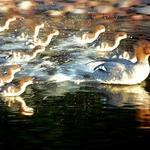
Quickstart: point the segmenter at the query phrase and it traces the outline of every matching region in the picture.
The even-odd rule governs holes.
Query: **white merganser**
[[[91,32],[84,33],[82,36],[79,32],[79,35],[74,35],[70,37],[65,39],[65,41],[61,41],[59,45],[59,49],[61,46],[62,50],[64,48],[74,46],[72,47],[77,46],[87,46],[87,44],[93,43],[96,39],[97,41],[97,39],[101,33],[105,32],[105,26],[103,25],[97,25],[93,31]]]
[[[140,83],[147,78],[150,72],[150,69],[148,59],[150,55],[150,42],[146,40],[140,40],[142,41],[138,41],[136,45],[134,46],[136,58],[138,60],[134,63],[128,60],[122,59],[108,59],[108,61],[101,64],[94,68],[94,72],[91,75],[92,79],[96,80],[102,83],[111,84],[127,84],[129,85],[136,84]]]
[[[59,31],[55,29],[53,29],[53,31],[47,36],[47,40],[44,42],[43,42],[39,39],[36,44],[36,45],[40,45],[44,47],[48,46],[48,44],[52,41],[50,40],[54,37],[52,36],[58,36],[59,35]]]
[[[126,39],[127,38],[127,34],[124,32],[117,32],[116,36],[115,37],[115,41],[114,45],[108,45],[110,44],[106,42],[102,42],[101,45],[96,47],[97,50],[100,51],[111,51],[115,49],[119,46],[121,40]]]
[[[35,29],[33,37],[33,41],[36,42],[37,41],[37,37],[41,28],[44,28],[44,23],[41,24],[36,26]]]
[[[94,31],[90,33],[91,32],[85,33],[83,34],[80,39],[80,43],[83,44],[91,43],[95,41],[101,33],[105,32],[105,26],[103,25],[97,25],[94,30]]]
[[[33,78],[31,77],[24,77],[19,81],[19,85],[17,86],[9,86],[4,89],[1,94],[3,96],[20,96],[25,90],[28,85],[33,84]]]
[[[49,34],[47,35],[47,39],[44,43],[41,39],[36,39],[36,41],[32,41],[34,42],[30,45],[28,46],[31,48],[32,48],[38,45],[45,47],[48,46],[51,41],[53,37],[54,36],[58,36],[59,35],[59,31],[55,29],[53,29],[53,31]]]
[[[0,27],[0,32],[5,31],[3,30],[8,30],[9,28],[10,23],[16,20],[16,17],[11,17],[13,18],[10,18],[6,21],[4,26]]]
[[[44,28],[44,23],[41,24],[36,26],[35,27],[34,34],[33,35],[33,39],[30,39],[28,34],[23,32],[22,32],[20,36],[17,36],[17,39],[20,41],[26,41],[26,44],[30,43],[34,43],[37,42],[37,37],[39,34],[40,29],[43,28]]]
[[[29,61],[33,59],[37,56],[38,53],[41,53],[45,51],[45,47],[39,46],[35,46],[37,47],[33,48],[31,52],[16,51],[10,53],[10,56],[8,58],[9,62],[25,62]]]
[[[0,86],[2,86],[6,83],[10,83],[14,78],[15,73],[19,72],[21,70],[21,66],[16,64],[12,65],[11,65],[6,72],[6,74],[0,74]]]

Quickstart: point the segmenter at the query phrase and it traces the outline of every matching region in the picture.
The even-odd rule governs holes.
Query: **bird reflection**
[[[34,112],[33,108],[30,107],[26,105],[26,104],[23,98],[19,96],[13,97],[9,96],[11,97],[3,97],[3,99],[2,99],[7,105],[9,107],[15,110],[18,109],[16,110],[20,109],[19,110],[22,115],[26,115],[30,116],[34,114]]]
[[[104,97],[104,101],[110,105],[112,106],[121,107],[129,109],[133,109],[132,108],[136,110],[135,118],[138,122],[139,124],[138,128],[146,129],[150,129],[150,97],[149,93],[145,90],[143,85],[124,86],[110,85],[99,85],[98,88],[100,92]]]
[[[149,93],[145,90],[143,85],[134,85],[130,86],[116,85],[106,85],[101,84],[98,88],[107,101],[108,103],[109,104],[114,106],[121,107],[128,105],[132,105],[138,108],[141,107],[150,108],[150,97]]]

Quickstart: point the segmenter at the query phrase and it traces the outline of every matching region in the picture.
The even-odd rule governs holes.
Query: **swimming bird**
[[[11,62],[25,62],[29,61],[33,59],[37,56],[38,53],[41,53],[45,51],[45,47],[39,46],[35,46],[37,47],[33,48],[31,52],[16,51],[10,53],[9,58],[8,56],[8,61]]]
[[[26,44],[31,43],[37,42],[37,37],[39,34],[40,29],[43,28],[44,28],[44,23],[43,23],[39,25],[36,25],[35,28],[33,36],[33,39],[30,39],[29,34],[28,34],[24,32],[21,33],[21,35],[16,37],[19,41],[26,41]]]
[[[13,86],[9,85],[8,87],[4,88],[1,94],[3,96],[20,96],[25,90],[27,86],[33,84],[33,78],[31,77],[25,77],[21,78],[21,80],[19,81],[19,85],[17,86]]]
[[[83,34],[80,39],[80,43],[83,44],[91,43],[95,41],[101,33],[105,32],[105,26],[103,25],[97,25],[93,31],[94,32],[88,32]]]
[[[28,46],[31,48],[32,48],[39,45],[44,47],[48,46],[54,36],[58,36],[59,35],[59,31],[55,29],[53,29],[53,30],[49,35],[48,33],[47,38],[45,42],[44,42],[40,39],[36,39],[36,41],[33,41],[31,45]]]
[[[2,86],[7,83],[10,83],[14,78],[15,73],[19,72],[20,70],[21,72],[21,66],[17,64],[12,65],[10,66],[5,74],[0,74],[0,86]]]
[[[102,42],[101,45],[96,47],[97,50],[100,51],[111,51],[115,49],[119,46],[121,40],[126,39],[127,38],[127,34],[124,32],[117,32],[117,34],[115,36],[115,43],[112,45],[111,45],[107,42]]]
[[[6,20],[5,25],[0,27],[0,32],[5,31],[3,30],[8,30],[9,28],[10,23],[16,20],[16,17],[11,17],[13,18],[8,18],[10,19]]]
[[[44,23],[41,24],[36,26],[35,29],[33,37],[33,41],[36,42],[37,41],[37,37],[41,28],[44,28]]]
[[[12,17],[6,20],[6,21],[4,26],[0,26],[0,32],[5,31],[3,30],[8,30],[11,22],[15,21],[19,19],[19,20],[24,18],[21,16],[15,16],[13,17]]]
[[[150,55],[150,42],[146,40],[140,40],[134,45],[135,53],[135,54],[137,61],[134,63],[128,60],[124,59],[109,59],[101,64],[95,67],[93,73],[91,73],[91,78],[100,82],[100,83],[113,84],[125,84],[127,85],[138,84],[140,83],[147,78],[150,72],[150,68],[149,64],[148,59]]]

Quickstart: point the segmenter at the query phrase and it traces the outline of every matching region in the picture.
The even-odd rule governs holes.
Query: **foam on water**
[[[72,36],[67,38],[62,41],[62,39],[59,43],[59,49],[64,49],[69,47],[69,48],[77,46],[75,47],[81,47],[86,46],[86,43],[82,42],[80,38],[75,35]]]
[[[49,77],[48,70],[48,68],[54,68],[55,66],[56,65],[52,62],[48,61],[44,61],[40,62],[37,64],[38,63],[34,64],[28,64],[30,63],[22,65],[23,70],[20,72],[19,73],[20,76],[24,76],[25,75],[29,76],[33,76],[41,79],[46,81]]]
[[[5,50],[6,52],[6,50],[10,51],[11,50],[22,49],[23,50],[28,49],[28,45],[27,47],[23,42],[18,42],[14,43],[10,43],[4,44],[0,46],[0,50]]]

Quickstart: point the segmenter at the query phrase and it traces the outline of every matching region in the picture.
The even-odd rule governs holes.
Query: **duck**
[[[22,31],[21,35],[16,37],[19,41],[26,41],[26,46],[28,43],[32,43],[37,42],[37,37],[39,34],[40,29],[43,28],[44,28],[44,23],[39,24],[41,25],[36,25],[35,28],[33,36],[33,39],[30,39],[30,37],[27,33],[23,32]]]
[[[122,40],[127,38],[127,33],[123,32],[117,32],[115,36],[115,41],[113,45],[111,45],[107,42],[102,42],[98,47],[97,45],[96,49],[98,52],[101,51],[111,51],[117,48],[119,45],[121,41]]]
[[[8,58],[7,58],[9,62],[27,62],[33,59],[37,56],[38,53],[41,53],[45,51],[45,47],[38,45],[39,46],[35,46],[32,50],[31,52],[27,52],[19,51],[10,52]]]
[[[59,31],[57,29],[53,29],[53,31],[47,35],[47,40],[44,42],[40,39],[35,38],[35,42],[34,40],[31,45],[28,46],[31,48],[32,48],[36,46],[40,45],[44,47],[48,46],[51,41],[53,37],[54,36],[58,36],[59,35]]]
[[[139,84],[147,78],[150,72],[150,68],[149,64],[148,59],[150,55],[150,41],[146,40],[139,40],[133,47],[135,51],[135,55],[137,60],[136,62],[133,62],[129,60],[123,59],[109,59],[101,64],[96,66],[91,74],[91,78],[94,80],[101,82],[99,83],[112,84],[119,84],[128,85]]]
[[[9,28],[10,23],[16,20],[17,18],[16,17],[12,17],[12,18],[7,19],[4,26],[0,26],[0,32],[5,31],[3,30],[8,30]]]
[[[14,65],[11,65],[8,69],[5,74],[0,74],[0,86],[2,86],[7,83],[10,83],[14,78],[15,73],[19,72],[20,70],[21,72],[21,66],[17,64],[12,64]]]
[[[36,26],[35,29],[33,37],[33,41],[36,42],[37,41],[37,37],[41,28],[44,28],[44,23],[40,23],[42,24]]]
[[[10,86],[5,87],[0,94],[2,95],[0,96],[20,96],[23,92],[24,94],[24,90],[25,91],[27,86],[33,84],[33,77],[25,76],[27,77],[22,77],[19,82],[18,86],[8,85]]]
[[[104,25],[97,25],[93,31],[94,32],[88,32],[83,34],[80,38],[80,42],[84,44],[86,44],[94,42],[98,37],[101,33],[105,32],[105,30],[106,30]]]
[[[0,26],[0,32],[7,30],[9,30],[10,23],[16,21],[16,20],[20,20],[24,19],[24,17],[16,15],[17,16],[10,17],[12,18],[7,19],[4,26]]]

